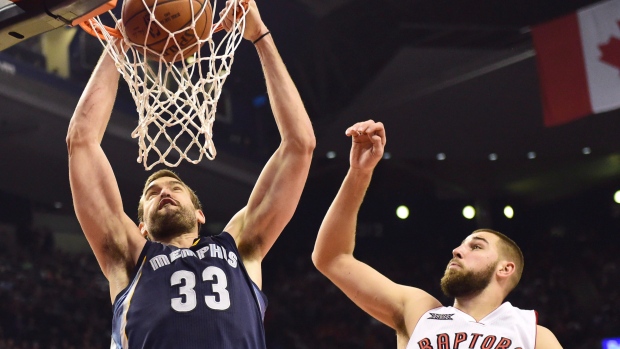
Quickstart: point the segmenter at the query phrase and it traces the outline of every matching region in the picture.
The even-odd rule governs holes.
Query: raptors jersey
[[[208,237],[202,236],[195,240],[192,247],[185,249],[148,241],[143,249],[130,284],[116,298],[113,305],[113,328],[111,349],[198,349],[265,349],[263,321],[267,298],[250,279],[241,261],[234,239],[227,232],[215,236]]]
[[[420,319],[411,336],[407,349],[534,349],[536,336],[537,316],[534,310],[522,310],[512,306],[508,301],[500,306],[481,320],[477,321],[467,314],[453,307],[441,307],[427,311]]]

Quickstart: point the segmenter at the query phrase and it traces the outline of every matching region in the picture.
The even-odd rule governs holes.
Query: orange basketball
[[[209,35],[212,24],[212,10],[209,0],[126,0],[121,13],[127,39],[136,45],[148,47],[157,54],[147,51],[147,57],[154,60],[161,58],[168,62],[178,61],[195,53],[202,45],[197,41],[206,39]],[[192,21],[195,17],[195,25],[192,29]],[[155,20],[151,20],[151,12]],[[170,33],[175,33],[172,37]]]

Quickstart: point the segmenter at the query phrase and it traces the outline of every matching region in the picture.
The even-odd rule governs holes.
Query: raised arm
[[[140,236],[137,226],[124,212],[120,194],[112,169],[100,145],[112,111],[118,84],[119,74],[112,59],[104,52],[91,77],[79,101],[70,123],[66,141],[69,155],[69,174],[74,206],[78,220],[103,272],[110,282],[111,299],[128,284],[128,271],[132,269],[146,240]]]
[[[355,233],[358,212],[371,179],[372,173],[377,163],[381,159],[386,141],[385,131],[382,124],[371,120],[353,125],[346,131],[346,135],[353,138],[350,158],[351,166],[337,195],[329,209],[320,228],[312,256],[315,266],[348,296],[354,302],[373,317],[396,330],[400,337],[408,338],[422,313],[440,305],[438,301],[427,293],[421,290],[396,284],[369,266],[356,259],[353,255],[355,244]]]
[[[246,18],[247,23],[244,37],[253,42],[263,36],[255,45],[259,55],[264,72],[270,103],[281,138],[281,143],[264,168],[252,192],[246,207],[236,214],[225,229],[235,237],[251,277],[260,285],[259,265],[249,266],[255,262],[260,263],[293,215],[299,201],[308,173],[315,144],[315,139],[312,126],[299,94],[277,50],[271,35],[264,35],[269,31],[261,19],[254,1],[249,1],[250,10]]]

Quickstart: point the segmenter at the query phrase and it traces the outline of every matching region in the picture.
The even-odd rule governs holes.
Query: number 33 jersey
[[[265,348],[263,321],[267,301],[265,296],[250,279],[241,260],[234,240],[230,234],[224,232],[218,235],[208,237],[202,236],[195,240],[193,246],[186,249],[148,241],[143,249],[130,284],[116,298],[113,305],[113,325],[111,349],[157,349],[161,348],[190,349],[202,348],[209,349],[258,349]]]

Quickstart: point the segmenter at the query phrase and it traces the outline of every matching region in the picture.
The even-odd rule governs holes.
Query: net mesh
[[[137,160],[148,170],[160,163],[170,167],[177,167],[184,159],[196,165],[204,156],[211,160],[216,156],[212,130],[218,101],[225,81],[231,71],[235,51],[242,40],[247,10],[245,4],[238,2],[233,6],[222,6],[225,13],[221,15],[219,21],[213,24],[207,37],[202,39],[196,35],[195,43],[189,46],[181,46],[176,35],[189,29],[185,28],[171,32],[158,22],[153,13],[157,5],[157,0],[151,8],[144,3],[150,15],[149,29],[156,21],[169,35],[170,45],[177,50],[177,58],[182,58],[183,51],[191,51],[193,45],[203,46],[192,55],[181,59],[177,63],[165,61],[161,54],[144,45],[133,43],[128,40],[121,20],[112,12],[107,12],[111,18],[93,17],[88,23],[96,33],[103,46],[115,61],[117,68],[127,83],[135,103],[139,118],[138,126],[133,130],[131,136],[138,139],[139,153]],[[219,31],[223,20],[232,11],[234,20],[230,31]],[[203,15],[202,11],[193,14],[191,29],[196,26],[196,18]],[[106,24],[112,24],[123,38],[117,40],[117,34]],[[213,0],[212,13],[218,13],[217,0]],[[148,60],[147,56],[160,58]]]

